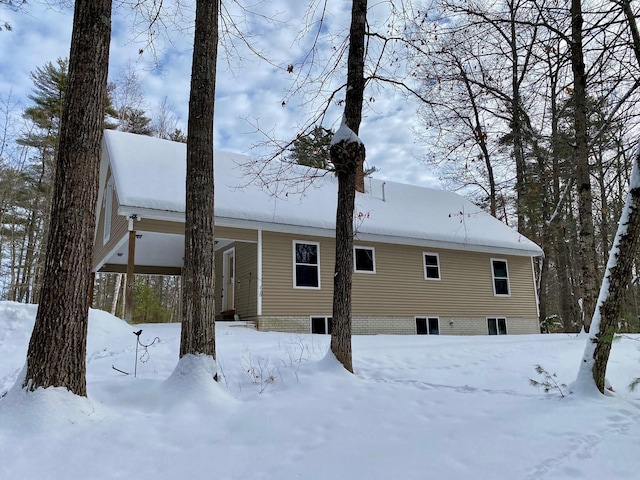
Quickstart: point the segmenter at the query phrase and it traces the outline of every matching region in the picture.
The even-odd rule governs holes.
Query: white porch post
[[[258,229],[257,258],[257,316],[262,316],[262,286],[263,264],[263,254],[262,229]]]

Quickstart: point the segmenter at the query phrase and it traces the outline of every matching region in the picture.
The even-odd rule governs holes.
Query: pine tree
[[[288,159],[293,162],[298,164],[325,170],[332,170],[333,168],[330,162],[330,146],[333,135],[332,131],[321,126],[315,126],[308,134],[297,137],[293,142]]]
[[[214,176],[213,129],[218,32],[219,2],[207,0],[197,0],[188,121],[185,229],[185,250],[183,280],[182,325],[180,349],[180,357],[190,354],[201,354],[212,357],[215,362],[215,322],[214,277],[215,238],[214,231]]]
[[[75,5],[69,67],[69,81],[64,99],[49,233],[41,298],[27,354],[26,371],[23,386],[30,390],[54,386],[66,388],[76,395],[86,396],[86,347],[91,279],[92,248],[96,220],[95,215],[99,175],[100,156],[107,96],[107,78],[111,29],[111,0],[76,0]]]

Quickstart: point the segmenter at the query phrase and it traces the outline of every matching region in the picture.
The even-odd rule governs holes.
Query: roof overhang
[[[441,241],[432,239],[390,235],[373,234],[360,232],[356,234],[355,240],[413,246],[419,246],[427,248],[436,248],[465,251],[531,257],[543,256],[543,251],[511,248],[493,245],[485,245],[460,242]],[[259,230],[293,234],[315,236],[331,238],[335,236],[335,230],[304,225],[300,225],[258,221],[255,220],[215,216],[215,226],[230,227],[253,230]],[[126,216],[136,215],[138,219],[142,218],[176,222],[184,222],[185,217],[184,212],[164,211],[126,206],[121,206],[118,214]]]

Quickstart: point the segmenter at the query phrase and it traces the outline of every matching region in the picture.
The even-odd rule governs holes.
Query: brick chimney
[[[363,162],[364,164],[364,159],[363,157],[362,161],[358,161],[358,163],[356,173],[356,191],[361,193],[365,193],[364,171]]]

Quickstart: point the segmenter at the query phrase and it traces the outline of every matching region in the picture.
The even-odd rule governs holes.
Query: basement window
[[[416,333],[419,335],[439,335],[439,319],[436,317],[416,317]]]
[[[488,335],[506,335],[507,331],[506,318],[495,317],[497,318],[487,318],[488,328]]]
[[[331,334],[332,330],[332,317],[317,316],[319,317],[311,317],[311,334]]]

